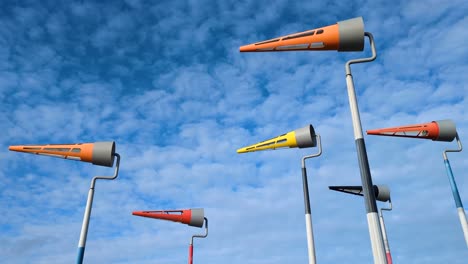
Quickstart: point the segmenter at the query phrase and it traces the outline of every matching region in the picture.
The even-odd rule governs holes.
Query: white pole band
[[[466,216],[464,208],[460,207],[461,208],[457,208],[458,213],[462,227],[466,244],[468,248],[468,225]]]
[[[372,249],[374,257],[374,263],[377,264],[387,264],[386,254],[384,249],[381,231],[380,227],[378,214],[376,212],[372,212],[367,214],[368,228],[369,228],[371,241],[375,241],[377,243],[372,243]]]
[[[78,247],[85,247],[86,243],[88,229],[90,216],[94,193],[94,189],[92,188],[91,188],[88,193],[88,197],[83,220]]]
[[[307,238],[308,246],[309,264],[316,264],[315,248],[314,243],[313,233],[312,228],[312,224],[311,215],[309,214],[305,214],[306,226]]]
[[[359,139],[363,138],[362,129],[360,119],[359,108],[358,110],[357,100],[354,87],[353,80],[351,75],[347,75],[346,77],[346,81],[347,85],[349,102],[352,118],[353,125],[354,124],[358,124],[358,126],[353,126],[355,139]]]

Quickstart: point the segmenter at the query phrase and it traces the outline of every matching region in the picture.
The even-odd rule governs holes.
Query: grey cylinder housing
[[[111,142],[95,142],[93,148],[92,159],[92,163],[96,165],[111,167],[112,167],[114,162],[115,146],[115,142],[113,141]]]
[[[300,148],[312,147],[316,147],[317,143],[316,139],[316,135],[314,129],[312,125],[308,125],[308,126],[295,130],[295,135],[297,146]]]
[[[433,139],[436,141],[444,141],[449,142],[453,141],[457,134],[456,126],[454,122],[451,120],[447,119],[445,120],[433,121],[438,124],[439,130],[439,135],[437,139]]]
[[[197,208],[195,209],[191,209],[191,217],[189,225],[192,226],[201,228],[202,226],[203,228],[204,218],[204,209],[202,208]]]
[[[350,19],[338,22],[339,38],[339,45],[338,50],[339,52],[348,51],[362,51],[364,48],[364,23],[362,17],[358,17],[356,18]]]
[[[384,202],[386,202],[390,200],[390,189],[385,185],[374,185],[374,191],[376,200]]]

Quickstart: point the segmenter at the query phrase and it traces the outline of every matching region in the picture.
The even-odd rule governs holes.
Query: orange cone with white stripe
[[[241,52],[259,52],[282,51],[287,51],[308,50],[312,51],[323,50],[336,50],[341,52],[346,51],[362,51],[364,47],[364,25],[362,17],[358,17],[352,19],[341,21],[333,25],[318,28],[306,31],[288,35],[239,47]]]
[[[115,142],[96,142],[94,143],[61,144],[32,145],[21,145],[9,146],[9,150],[12,151],[22,152],[40,155],[43,155],[61,158],[93,163],[95,165],[111,167],[113,166],[115,150]]]

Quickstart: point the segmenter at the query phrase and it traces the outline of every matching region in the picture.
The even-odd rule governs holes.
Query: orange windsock
[[[276,38],[251,44],[240,47],[240,52],[256,52],[279,51],[315,50],[326,50],[349,51],[362,51],[364,48],[364,25],[362,17],[358,17],[352,19],[341,21],[336,24],[319,28],[297,33]]]
[[[103,166],[112,167],[113,165],[115,150],[115,142],[97,142],[93,143],[62,144],[31,145],[23,145],[9,146],[9,151],[14,151],[55,157],[80,161],[94,163],[92,164]]]
[[[133,215],[145,217],[158,219],[170,221],[177,222],[197,227],[202,227],[204,222],[204,208],[197,208],[195,209],[171,210],[142,211],[136,211],[132,212]]]
[[[456,127],[454,122],[450,120],[440,120],[438,121],[433,121],[429,123],[426,123],[411,125],[396,127],[379,129],[369,130],[366,131],[368,135],[392,136],[397,137],[404,137],[415,138],[430,139],[434,141],[446,141],[448,142],[453,141],[457,134]]]

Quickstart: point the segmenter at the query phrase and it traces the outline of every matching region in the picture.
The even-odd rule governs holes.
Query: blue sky
[[[109,175],[113,170],[72,161],[8,152],[8,145],[107,141],[113,139],[122,158],[119,178],[113,182],[97,181],[85,257],[85,263],[185,263],[190,236],[203,230],[178,224],[131,216],[133,210],[170,209],[203,207],[210,222],[210,234],[205,240],[195,240],[195,263],[307,263],[307,258],[300,164],[301,157],[316,150],[292,149],[237,155],[236,149],[312,123],[322,136],[323,156],[307,162],[313,223],[318,263],[372,263],[372,256],[363,199],[329,191],[328,185],[361,185],[345,82],[344,64],[347,60],[369,55],[369,46],[363,53],[313,52],[255,53],[241,54],[238,50],[241,45],[328,25],[347,19],[363,15],[366,31],[374,33],[378,54],[376,61],[352,67],[364,129],[403,125],[449,118],[455,121],[462,141],[468,138],[468,96],[467,1],[337,1],[153,1],[128,0],[124,1],[4,1],[0,14],[0,127],[0,208],[4,216],[0,218],[0,263],[69,263],[74,261],[89,183],[93,175]],[[442,151],[456,144],[429,141],[365,136],[374,183],[389,185],[395,210],[385,215],[390,246],[395,263],[462,263],[468,256],[442,159]],[[468,161],[466,151],[449,155],[463,203],[468,204]]]

